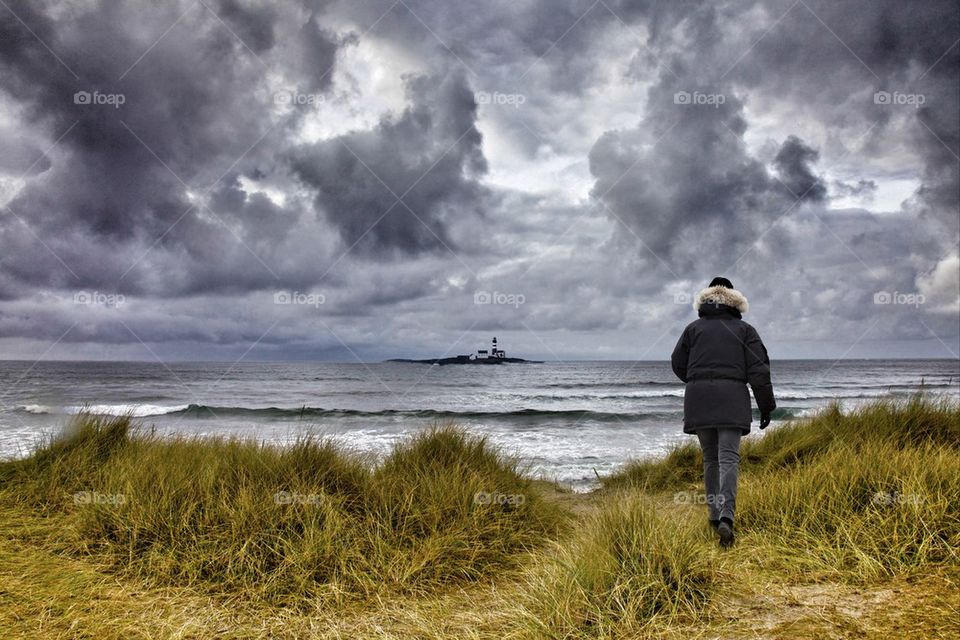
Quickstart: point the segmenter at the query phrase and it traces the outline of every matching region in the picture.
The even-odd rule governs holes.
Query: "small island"
[[[538,364],[543,362],[511,357],[507,357],[505,351],[498,348],[497,338],[493,336],[491,349],[478,349],[476,353],[446,357],[426,359],[406,359],[398,358],[386,360],[389,362],[396,362],[443,365],[454,364],[496,365],[508,363],[527,363]]]

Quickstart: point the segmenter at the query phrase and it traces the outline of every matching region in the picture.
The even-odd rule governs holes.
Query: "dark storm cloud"
[[[960,7],[950,0],[925,2],[921,5],[890,0],[866,4],[819,1],[796,5],[788,13],[789,1],[770,6],[769,15],[776,17],[787,14],[761,39],[768,26],[758,26],[749,37],[758,39],[755,51],[740,61],[729,75],[748,86],[806,106],[825,124],[842,128],[875,126],[872,131],[873,150],[880,155],[890,148],[890,140],[903,137],[923,158],[923,184],[918,195],[926,215],[939,219],[956,237],[958,198],[957,150],[960,145],[958,114],[960,107],[960,52],[955,42],[960,31]],[[923,96],[919,107],[895,103],[896,96]],[[874,99],[878,91],[894,96],[889,103]]]
[[[811,2],[807,10],[802,3],[776,2],[764,5],[768,18],[746,32],[731,28],[731,16],[720,22],[716,5],[668,9],[685,15],[677,34],[687,34],[661,52],[668,69],[660,73],[660,84],[651,90],[651,102],[663,98],[663,86],[743,96],[742,86],[763,94],[768,93],[791,97],[798,105],[816,109],[828,125],[839,125],[854,118],[886,124],[896,112],[875,103],[873,93],[882,89],[907,91],[907,83],[927,71],[925,79],[936,92],[937,101],[928,100],[911,114],[932,127],[936,136],[915,136],[914,143],[923,149],[929,163],[939,168],[956,164],[949,151],[956,148],[957,76],[959,56],[955,45],[958,11],[953,2],[930,3],[920,12],[901,2],[872,4],[869,11],[858,3]],[[787,170],[787,179],[814,189],[807,197],[821,198],[825,190],[805,166],[817,161],[817,152],[791,138],[778,156],[777,167]],[[720,144],[728,147],[733,165],[739,160],[735,140],[719,138],[714,128],[700,128],[701,134],[687,137],[698,147]],[[731,117],[722,106],[717,110],[701,109],[699,113]],[[681,127],[690,123],[689,113],[681,116]],[[670,117],[669,111],[661,111],[658,123]],[[728,104],[735,109],[740,104],[735,97]],[[956,177],[956,170],[945,173]],[[918,91],[923,80],[916,82]]]
[[[238,0],[220,0],[219,5],[221,18],[231,26],[243,43],[251,48],[254,53],[260,54],[273,47],[275,37],[274,28],[276,20],[276,12],[271,6],[256,6],[252,3],[248,4],[242,3]]]
[[[298,36],[300,47],[298,58],[298,67],[305,81],[305,91],[324,91],[332,84],[332,75],[335,57],[338,47],[356,42],[356,37],[349,33],[341,39],[321,26],[319,17],[314,14],[301,26]]]
[[[148,9],[137,3],[89,5],[69,20],[54,21],[35,5],[17,20],[8,12],[2,16],[5,46],[0,51],[6,90],[18,100],[29,118],[52,139],[63,136],[53,151],[61,160],[17,195],[8,205],[51,250],[39,253],[17,241],[24,231],[6,226],[3,241],[5,253],[15,255],[15,275],[33,284],[84,286],[111,283],[135,291],[146,286],[137,269],[118,283],[137,255],[157,241],[159,251],[187,252],[186,258],[201,263],[224,253],[218,248],[230,238],[224,227],[201,216],[202,208],[188,198],[190,188],[201,192],[265,133],[270,123],[263,113],[270,99],[252,93],[263,73],[262,64],[201,5],[169,4]],[[130,251],[129,262],[116,264],[90,257],[105,250],[115,254]],[[265,26],[253,43],[262,55],[272,44]],[[240,12],[241,5],[228,2],[235,28],[252,17]],[[44,42],[64,61],[61,65],[45,47]],[[193,243],[196,237],[205,237],[211,242]],[[96,104],[98,96],[112,102]]]
[[[426,76],[407,77],[406,84],[410,106],[399,116],[387,116],[371,131],[354,132],[295,149],[291,161],[295,174],[316,193],[315,205],[318,211],[338,229],[345,242],[360,252],[381,254],[395,250],[407,253],[457,248],[447,229],[448,218],[473,211],[481,216],[484,191],[476,181],[487,169],[480,146],[482,138],[475,125],[476,104],[461,72],[442,77]]]
[[[22,251],[11,274],[33,285],[112,286],[133,293],[152,291],[166,295],[201,291],[264,287],[283,280],[290,284],[306,284],[302,266],[278,275],[284,261],[280,243],[300,217],[299,209],[284,210],[261,193],[248,193],[238,187],[237,178],[245,172],[263,179],[265,171],[289,171],[264,160],[294,145],[289,133],[298,121],[280,122],[272,111],[276,92],[328,90],[338,46],[357,42],[349,33],[339,37],[323,26],[317,2],[306,14],[278,15],[279,9],[233,0],[218,3],[218,15],[190,2],[146,11],[135,3],[103,7],[90,5],[72,21],[56,23],[39,8],[20,17],[41,39],[35,38],[12,14],[3,15],[4,47],[0,60],[9,76],[7,87],[51,138],[68,130],[55,150],[64,158],[42,180],[31,183],[8,205],[31,229],[5,230],[7,255]],[[316,202],[351,245],[391,204],[393,197],[346,149],[347,144],[399,194],[423,177],[404,199],[414,214],[401,205],[368,238],[376,248],[412,252],[453,244],[444,221],[462,205],[478,209],[479,190],[472,176],[484,172],[472,93],[461,78],[410,79],[411,108],[394,120],[387,116],[377,129],[324,142],[296,162],[295,175],[323,186]],[[168,256],[191,266],[184,274],[159,283],[151,276]],[[74,92],[123,96],[119,107],[74,103]],[[102,242],[130,254],[113,265],[89,258]],[[34,235],[45,239],[51,250],[38,256],[28,249]],[[43,44],[48,42],[65,63],[60,66]],[[271,85],[265,79],[276,72],[283,78]],[[341,201],[335,191],[350,190]],[[50,168],[42,158],[37,168]]]
[[[801,314],[824,313],[834,317],[861,318],[874,310],[866,294],[888,287],[914,291],[925,274],[956,254],[958,209],[957,176],[957,7],[952,3],[933,3],[920,12],[902,3],[773,3],[755,6],[750,19],[739,18],[732,5],[705,4],[676,10],[681,22],[669,35],[651,41],[662,64],[638,128],[606,132],[590,150],[591,171],[597,180],[592,193],[606,205],[618,228],[612,245],[647,257],[644,268],[658,279],[684,279],[695,272],[704,277],[714,269],[733,269],[771,293],[787,278],[798,291],[816,291],[821,282],[797,275],[814,254],[822,264],[835,264],[831,292],[805,296]],[[743,141],[752,126],[746,105],[770,108],[780,104],[803,113],[830,135],[851,142],[868,131],[867,149],[874,157],[892,158],[898,145],[912,147],[923,160],[922,185],[898,218],[869,233],[822,209],[829,195],[816,146],[794,133],[780,141],[768,165],[748,149]],[[884,103],[879,91],[926,95],[921,107]],[[926,226],[916,226],[916,215],[940,221],[949,231],[940,238]],[[804,227],[816,229],[820,242],[807,254],[799,235]],[[941,315],[927,321],[952,336]],[[835,182],[838,196],[860,191]],[[886,309],[908,323],[912,312]],[[856,184],[869,189],[873,182],[855,178]],[[676,104],[680,91],[687,102]]]
[[[790,135],[780,148],[775,157],[773,163],[779,175],[781,181],[798,199],[819,202],[823,201],[827,191],[822,179],[814,174],[810,166],[819,159],[819,153],[795,136]]]
[[[750,155],[742,138],[747,126],[740,98],[717,87],[682,84],[669,74],[651,92],[644,121],[636,131],[610,132],[599,139],[590,153],[590,168],[597,180],[592,193],[607,206],[606,212],[629,228],[620,231],[626,242],[641,241],[639,249],[651,251],[675,271],[685,272],[693,263],[709,258],[709,247],[725,247],[724,254],[744,249],[756,236],[748,231],[769,224],[808,189],[822,197],[823,186],[810,173],[809,164],[817,154],[798,139],[788,139],[779,150],[775,164],[782,178],[774,177],[765,165]],[[703,104],[695,103],[702,96]]]
[[[289,168],[276,166],[271,157],[294,145],[289,136],[300,115],[276,116],[275,94],[329,89],[338,46],[356,41],[348,32],[340,38],[322,26],[318,3],[306,14],[279,15],[279,9],[232,0],[215,5],[218,15],[198,4],[184,3],[146,9],[137,3],[86,6],[69,21],[54,21],[42,5],[34,5],[17,18],[9,12],[2,15],[4,88],[50,141],[63,136],[53,149],[61,160],[53,166],[43,153],[10,134],[5,163],[9,173],[27,170],[44,175],[21,190],[8,206],[25,226],[5,225],[0,238],[9,266],[4,275],[31,286],[104,287],[129,293],[170,295],[306,284],[324,271],[325,255],[310,254],[310,263],[289,264],[284,242],[295,224],[301,237],[311,231],[297,197],[280,207],[263,193],[241,189],[239,177],[284,180]],[[482,171],[478,132],[473,127],[473,97],[459,82],[429,84],[423,79],[411,81],[411,98],[418,103],[398,120],[367,134],[366,143],[384,134],[382,145],[372,141],[377,171],[389,178],[402,163],[410,183],[436,161],[437,167],[406,198],[432,230],[413,221],[408,211],[397,212],[378,235],[378,246],[413,250],[451,241],[442,224],[454,197],[471,198],[472,182],[459,177],[461,170]],[[329,215],[350,228],[372,223],[363,213],[339,209]],[[329,182],[342,179],[342,167],[310,167],[304,159],[298,167]],[[93,97],[85,104],[76,104],[77,91]],[[350,139],[364,153],[363,133]],[[96,104],[97,96],[109,96],[115,104]],[[38,237],[50,250],[35,251]],[[465,134],[448,156],[442,152]],[[165,270],[169,277],[157,279],[156,271]]]

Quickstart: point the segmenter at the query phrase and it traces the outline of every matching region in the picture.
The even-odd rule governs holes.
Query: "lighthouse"
[[[470,359],[475,360],[482,360],[498,358],[505,358],[505,352],[498,349],[497,337],[493,337],[491,347],[489,351],[485,349],[478,349],[476,354]]]

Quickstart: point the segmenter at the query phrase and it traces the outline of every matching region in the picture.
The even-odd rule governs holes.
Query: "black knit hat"
[[[710,282],[709,287],[720,286],[731,289],[735,289],[732,284],[727,278],[717,276]]]

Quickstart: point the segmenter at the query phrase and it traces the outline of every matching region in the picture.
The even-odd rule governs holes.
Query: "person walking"
[[[696,295],[693,306],[699,317],[685,328],[672,354],[672,370],[685,385],[684,406],[684,433],[697,434],[703,455],[704,480],[710,525],[718,532],[721,547],[730,547],[734,542],[734,526],[741,437],[749,433],[753,416],[747,384],[751,387],[760,413],[760,430],[768,427],[776,403],[770,376],[770,366],[767,351],[756,329],[741,318],[748,311],[748,300],[726,278],[718,277]]]

